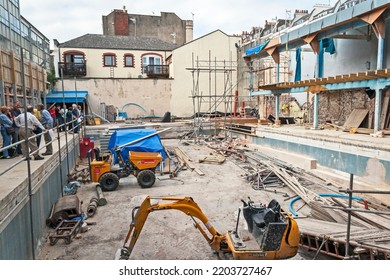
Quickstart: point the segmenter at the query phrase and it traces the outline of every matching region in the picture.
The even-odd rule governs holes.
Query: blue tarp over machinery
[[[153,129],[125,129],[121,130],[116,130],[111,136],[108,147],[109,151],[101,154],[99,150],[95,149],[95,158],[91,163],[91,178],[93,182],[98,182],[103,191],[113,191],[118,187],[120,178],[127,177],[132,174],[136,177],[139,185],[143,188],[149,188],[153,186],[155,182],[155,171],[157,167],[167,156],[157,132]]]

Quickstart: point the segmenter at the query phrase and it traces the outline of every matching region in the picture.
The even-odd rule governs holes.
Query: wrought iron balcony
[[[64,76],[85,76],[87,75],[86,68],[86,62],[82,63],[73,63],[63,62],[59,62],[58,65],[59,69],[59,73],[61,73],[61,68]]]
[[[148,65],[144,67],[144,73],[146,73],[147,77],[150,78],[168,78],[169,76],[169,66],[167,65]]]

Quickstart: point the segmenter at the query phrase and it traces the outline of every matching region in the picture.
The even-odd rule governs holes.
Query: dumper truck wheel
[[[150,170],[143,170],[139,172],[137,178],[138,184],[143,188],[148,188],[152,187],[155,182],[156,177],[154,172]]]
[[[109,172],[102,175],[99,181],[100,186],[103,192],[104,191],[114,191],[119,185],[119,177],[114,173]]]

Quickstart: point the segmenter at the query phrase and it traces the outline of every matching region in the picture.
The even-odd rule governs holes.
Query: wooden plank
[[[380,129],[384,129],[386,124],[388,113],[390,99],[390,95],[389,97],[388,95],[383,98],[383,101],[380,120]]]
[[[367,115],[369,111],[365,109],[354,109],[345,122],[343,126],[344,127],[347,129],[354,128],[358,128],[361,124]]]
[[[191,171],[195,171],[198,175],[203,176],[205,175],[201,170],[194,166],[191,159],[185,154],[183,150],[178,147],[175,150],[176,155],[184,161],[186,165]]]
[[[387,115],[385,125],[385,129],[390,128],[390,110],[389,110]]]
[[[337,129],[335,130],[348,131],[344,126],[341,126],[333,124],[328,124],[331,126],[335,128]]]

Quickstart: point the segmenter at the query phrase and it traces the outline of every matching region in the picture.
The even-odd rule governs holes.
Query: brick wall
[[[120,11],[116,10],[115,13],[114,19],[115,23],[115,35],[129,36],[129,18],[127,12]]]
[[[370,99],[363,89],[359,90],[347,90],[337,91],[325,93],[320,94],[319,99],[319,113],[318,117],[319,123],[331,122],[342,126],[354,109],[365,109],[369,110],[368,118],[363,122],[362,127],[371,128],[373,127],[374,114],[375,106],[375,99]],[[310,106],[311,117],[313,115],[313,106]]]

